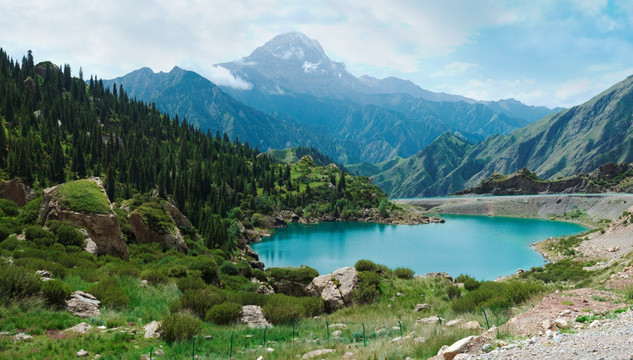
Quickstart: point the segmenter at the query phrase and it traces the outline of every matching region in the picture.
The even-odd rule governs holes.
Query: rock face
[[[7,199],[13,201],[19,205],[19,206],[23,206],[29,201],[35,197],[35,192],[28,186],[18,180],[11,180],[6,182],[0,182],[0,198]]]
[[[337,270],[330,274],[322,275],[315,278],[312,281],[306,288],[306,292],[310,295],[322,297],[325,303],[326,310],[330,312],[337,310],[352,303],[352,293],[357,287],[358,284],[356,268],[346,267]]]
[[[153,242],[161,244],[164,249],[175,249],[182,252],[187,252],[187,247],[180,231],[177,226],[173,226],[170,231],[162,231],[162,229],[150,228],[143,218],[138,212],[135,211],[130,214],[129,220],[138,243],[149,243]]]
[[[66,302],[67,310],[72,314],[84,318],[88,318],[98,316],[100,315],[100,301],[90,294],[80,291],[75,291]]]
[[[251,328],[256,328],[273,327],[266,319],[264,315],[260,306],[256,305],[244,305],[240,314],[240,322],[247,325]]]
[[[127,246],[121,232],[117,217],[114,213],[104,214],[86,214],[63,209],[54,195],[60,185],[43,190],[43,201],[38,215],[43,224],[49,220],[69,221],[74,227],[85,229],[89,237],[88,243],[95,248],[95,254],[109,254],[128,260],[128,251]],[[100,188],[106,198],[105,191],[101,182],[98,178],[91,178]]]

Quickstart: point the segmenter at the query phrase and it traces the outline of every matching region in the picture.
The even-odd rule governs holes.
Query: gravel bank
[[[407,204],[419,207],[430,213],[486,215],[491,216],[504,216],[542,218],[548,218],[552,216],[562,216],[576,210],[586,214],[594,220],[604,219],[615,220],[626,210],[633,205],[633,194],[555,194],[551,195],[494,196],[462,197],[404,199],[394,200],[398,203]]]

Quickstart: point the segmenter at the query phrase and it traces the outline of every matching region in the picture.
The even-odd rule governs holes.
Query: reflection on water
[[[442,271],[455,276],[461,273],[467,273],[479,279],[491,279],[513,273],[519,268],[527,269],[544,264],[543,257],[528,246],[532,243],[553,236],[571,235],[585,230],[581,225],[543,220],[461,215],[445,215],[445,224],[407,225],[394,225],[334,222],[313,225],[291,224],[286,228],[280,229],[270,238],[252,246],[267,267],[280,266],[299,266],[303,264],[313,267],[323,274],[345,266],[353,266],[358,259],[367,259],[392,267],[409,267],[419,274]]]

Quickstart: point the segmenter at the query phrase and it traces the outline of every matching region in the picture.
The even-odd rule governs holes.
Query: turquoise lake
[[[417,275],[432,272],[446,272],[453,276],[465,273],[481,280],[490,280],[515,273],[520,268],[525,270],[545,264],[544,258],[529,245],[550,237],[575,234],[585,231],[585,227],[571,223],[532,219],[460,215],[442,215],[446,222],[442,224],[404,225],[390,225],[363,223],[329,222],[309,225],[291,224],[286,228],[278,229],[274,236],[252,245],[267,267],[278,267],[307,265],[318,270],[321,275],[345,266],[352,266],[360,259],[368,259],[392,268],[407,267],[414,270]]]

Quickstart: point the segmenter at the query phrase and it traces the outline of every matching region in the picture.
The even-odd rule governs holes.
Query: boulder
[[[438,316],[428,316],[430,317],[423,318],[419,318],[416,320],[416,324],[435,324],[441,321],[444,321],[444,319],[442,319]]]
[[[330,274],[322,275],[314,278],[310,284],[305,288],[308,295],[321,296],[325,303],[326,310],[330,312],[337,310],[352,303],[353,299],[353,291],[357,288],[358,282],[356,268],[347,267],[337,270]]]
[[[428,273],[422,276],[422,278],[442,278],[447,280],[451,282],[454,282],[453,278],[448,274],[444,272],[435,272],[433,273]]]
[[[263,271],[265,267],[265,265],[263,262],[259,261],[249,261],[249,265],[254,269],[258,269]]]
[[[479,331],[483,330],[483,329],[479,323],[480,322],[474,321],[469,321],[471,322],[467,322],[464,324],[462,326],[463,329],[475,331]]]
[[[302,356],[302,359],[309,359],[320,356],[330,353],[336,352],[336,350],[334,349],[320,349],[318,350],[314,350],[307,353]]]
[[[275,293],[273,289],[270,285],[263,284],[262,283],[256,292],[259,294],[270,295],[275,294]]]
[[[260,306],[256,305],[244,305],[240,314],[240,322],[247,325],[251,328],[256,328],[273,327],[266,319],[264,315]]]
[[[175,249],[183,253],[187,251],[187,247],[180,231],[173,221],[171,224],[172,226],[167,230],[162,228],[152,227],[148,224],[141,214],[135,210],[130,214],[129,219],[130,223],[138,243],[158,243],[165,249]]]
[[[29,201],[35,197],[35,192],[31,188],[20,181],[16,179],[4,182],[0,182],[0,198],[8,199],[14,202],[19,206],[23,206]]]
[[[554,324],[557,328],[561,329],[565,329],[569,327],[569,325],[567,321],[565,319],[561,318],[557,318],[554,322]]]
[[[47,281],[52,280],[52,275],[49,271],[45,270],[38,270],[37,269],[36,274],[40,275],[40,280],[43,281]]]
[[[414,312],[419,312],[425,310],[431,310],[431,306],[428,304],[417,304],[414,309]]]
[[[80,334],[84,334],[89,332],[92,327],[92,326],[84,322],[82,322],[72,327],[65,330],[63,331],[66,332],[74,332]]]
[[[471,350],[480,345],[481,341],[480,336],[469,336],[458,341],[454,343],[444,350],[441,354],[445,360],[452,360],[459,354],[470,352]]]
[[[66,306],[68,311],[72,314],[80,317],[85,318],[95,317],[100,315],[100,301],[90,294],[80,291],[75,291],[66,302]]]
[[[161,324],[161,322],[157,321],[152,321],[144,326],[145,334],[144,333],[144,338],[159,338],[161,334],[160,333],[159,329]]]
[[[83,349],[82,349],[77,352],[76,351],[76,356],[79,357],[88,357],[89,355],[89,353]]]
[[[171,218],[173,219],[177,226],[184,228],[190,229],[194,227],[193,226],[190,220],[175,206],[168,202],[165,202],[165,206]]]
[[[448,321],[446,324],[447,327],[451,327],[463,324],[464,322],[464,320],[462,319],[455,319]]]
[[[44,223],[49,220],[67,221],[77,228],[85,229],[90,239],[91,244],[95,244],[96,254],[109,254],[128,260],[128,251],[127,246],[121,232],[117,217],[113,212],[106,214],[89,214],[81,213],[64,209],[55,195],[56,191],[61,185],[45,189],[42,193],[43,195],[42,205],[38,214],[40,220]],[[103,196],[107,199],[103,185],[98,177],[89,179],[96,183],[100,188],[103,193]]]
[[[306,296],[306,286],[298,282],[286,280],[279,280],[271,283],[273,289],[275,293],[288,295],[289,296],[294,296],[299,297]]]

